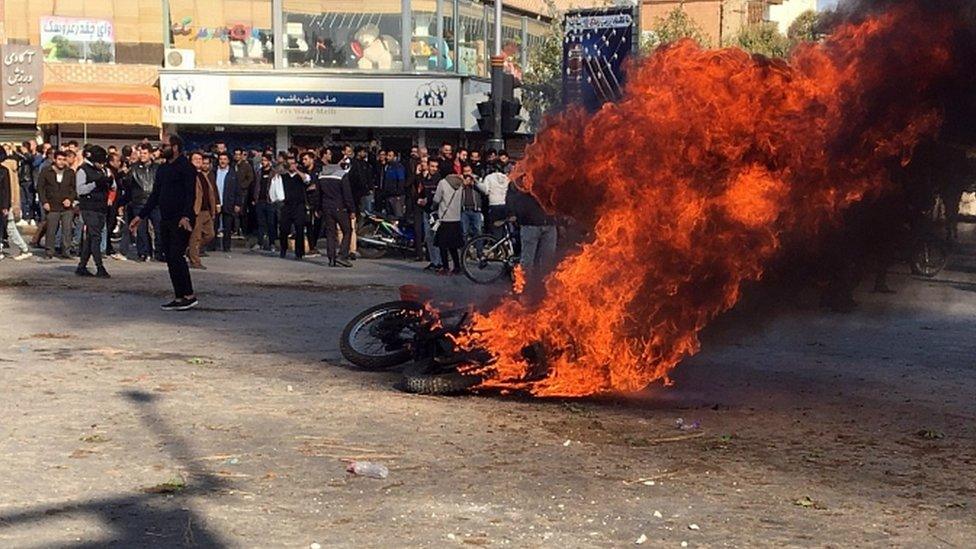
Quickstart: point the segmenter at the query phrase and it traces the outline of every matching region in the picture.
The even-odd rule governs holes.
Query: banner
[[[3,45],[0,49],[2,60],[0,67],[0,108],[3,123],[22,123],[33,124],[36,118],[38,97],[43,85],[43,61],[40,50],[36,46],[16,45]]]
[[[109,20],[45,16],[40,18],[40,43],[47,61],[71,61],[84,60],[99,63],[110,63],[115,61],[115,40],[113,23]]]
[[[462,112],[461,79],[444,77],[408,77],[282,76],[270,74],[255,75],[178,72],[162,72],[160,77],[163,123],[233,125],[438,128],[460,129]]]
[[[593,112],[606,102],[620,100],[625,77],[622,70],[624,62],[634,50],[635,30],[635,21],[632,8],[607,8],[569,11],[564,20],[563,69],[563,91],[564,105],[581,104]]]

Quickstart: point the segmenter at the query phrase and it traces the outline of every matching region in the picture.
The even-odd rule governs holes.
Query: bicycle
[[[496,281],[507,274],[511,277],[520,260],[516,253],[517,227],[512,221],[495,221],[493,226],[497,228],[505,226],[505,235],[500,239],[490,234],[480,235],[471,239],[466,243],[463,251],[462,268],[466,277],[476,283],[483,284],[489,284]]]

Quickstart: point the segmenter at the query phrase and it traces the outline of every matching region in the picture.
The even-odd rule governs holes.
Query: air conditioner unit
[[[195,66],[195,51],[188,49],[165,49],[164,67],[168,69],[193,69]]]

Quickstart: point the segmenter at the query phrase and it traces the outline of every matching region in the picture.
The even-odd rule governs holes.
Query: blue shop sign
[[[384,105],[384,94],[380,92],[317,91],[311,92],[303,91],[230,90],[230,104],[240,106],[295,107],[357,108],[377,108],[382,109]]]

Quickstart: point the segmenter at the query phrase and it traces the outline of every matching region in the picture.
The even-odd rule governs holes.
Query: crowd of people
[[[555,230],[532,230],[553,224],[534,200],[508,180],[513,166],[507,151],[457,149],[449,142],[432,152],[422,145],[403,151],[349,144],[281,151],[230,149],[220,140],[205,149],[184,151],[180,139],[156,147],[147,141],[121,147],[86,146],[70,140],[61,146],[28,142],[0,149],[0,201],[7,243],[19,251],[14,260],[32,257],[31,247],[43,251],[44,259],[78,260],[78,276],[110,277],[103,259],[169,262],[175,254],[186,260],[190,269],[205,269],[203,259],[209,251],[231,252],[233,241],[243,242],[248,250],[276,253],[284,259],[290,250],[296,260],[319,256],[319,242],[324,236],[329,266],[350,268],[357,257],[356,226],[365,214],[379,214],[414,227],[416,260],[429,262],[426,269],[446,276],[461,272],[460,251],[466,240],[487,231],[505,231],[496,223],[521,214],[524,237],[544,253],[555,248]],[[186,157],[189,198],[184,211],[173,212],[175,225],[167,229],[158,190],[161,178],[173,177],[163,168],[179,157]],[[178,230],[182,219],[187,238],[166,238],[166,233]],[[177,298],[193,295],[184,283]],[[27,234],[34,233],[29,243],[17,228]],[[95,272],[88,271],[88,261],[94,261]]]

